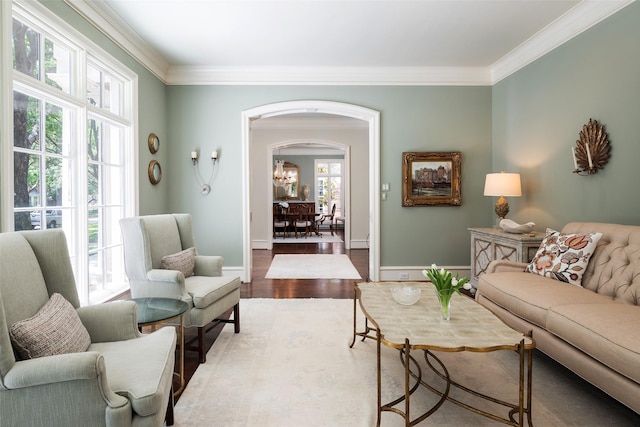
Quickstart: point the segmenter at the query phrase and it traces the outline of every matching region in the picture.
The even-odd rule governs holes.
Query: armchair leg
[[[234,320],[234,332],[239,334],[240,330],[240,307],[238,302],[235,306],[234,304],[233,312]]]
[[[171,426],[174,425],[174,398],[173,387],[172,385],[169,395],[168,404],[166,413],[165,417],[165,421],[167,426]]]
[[[198,327],[198,346],[199,362],[201,363],[205,363],[206,361],[206,355],[204,345],[205,347],[205,328],[203,327]]]

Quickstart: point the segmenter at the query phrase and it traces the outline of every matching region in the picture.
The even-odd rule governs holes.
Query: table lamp
[[[485,179],[484,194],[486,196],[500,196],[495,205],[495,211],[500,219],[504,219],[509,211],[509,206],[504,196],[522,196],[520,174],[514,173],[507,173],[503,172],[487,174]]]

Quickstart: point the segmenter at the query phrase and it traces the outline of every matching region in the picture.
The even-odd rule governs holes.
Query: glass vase
[[[440,291],[436,290],[436,294],[441,308],[441,316],[442,320],[450,320],[451,304],[451,300],[453,293],[448,291]]]

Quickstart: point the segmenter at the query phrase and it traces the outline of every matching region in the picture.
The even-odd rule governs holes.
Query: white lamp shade
[[[492,173],[486,175],[484,190],[484,196],[522,196],[520,174],[514,173],[508,173],[502,172],[500,173]]]

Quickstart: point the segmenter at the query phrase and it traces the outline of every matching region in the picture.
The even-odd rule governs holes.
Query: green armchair
[[[0,233],[0,425],[6,426],[162,426],[166,417],[168,426],[172,424],[173,412],[172,380],[175,359],[176,333],[174,327],[162,328],[151,334],[141,334],[137,327],[137,307],[134,302],[124,301],[81,307],[70,262],[65,235],[61,229]],[[71,316],[81,328],[88,346],[85,351],[48,355],[29,354],[41,357],[22,359],[24,348],[16,339],[16,324],[30,324],[34,334],[46,335],[30,322],[44,317],[45,308],[57,298],[65,301]],[[58,323],[55,330],[63,329],[65,338],[76,332],[64,330],[66,323]]]
[[[132,298],[159,297],[179,299],[188,303],[189,307],[184,316],[184,326],[197,328],[197,346],[184,346],[189,350],[197,350],[201,364],[206,361],[204,342],[204,334],[219,322],[233,323],[235,334],[240,332],[240,288],[241,282],[239,276],[226,276],[222,274],[223,258],[219,256],[199,255],[196,249],[190,214],[160,214],[125,218],[120,221],[124,247],[125,271],[128,276]],[[165,264],[168,257],[182,257],[187,256],[177,263],[182,269]],[[221,316],[230,310],[234,310],[232,319]],[[184,264],[190,263],[187,269]]]

